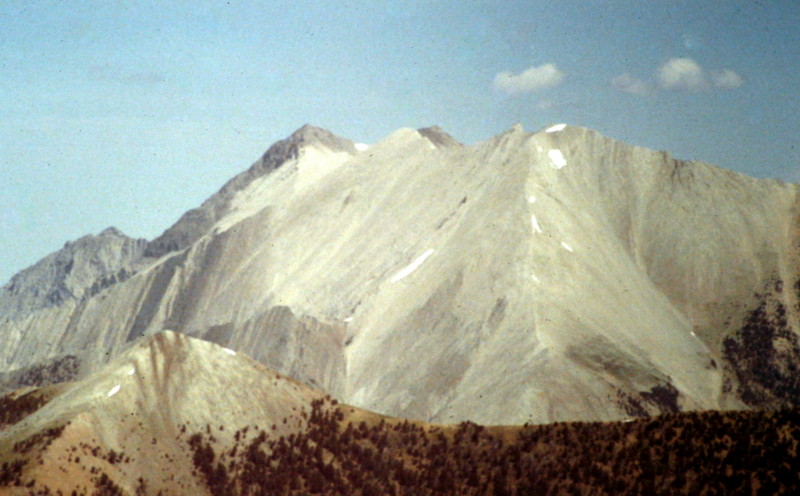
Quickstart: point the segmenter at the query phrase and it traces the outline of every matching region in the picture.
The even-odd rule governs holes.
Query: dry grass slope
[[[207,493],[216,496],[261,495],[535,495],[603,495],[632,494],[755,495],[796,494],[800,487],[797,446],[800,441],[800,410],[793,409],[765,412],[712,412],[672,414],[620,423],[563,423],[540,425],[482,427],[470,422],[449,426],[420,423],[374,415],[342,405],[328,397],[313,401],[310,409],[300,413],[308,428],[289,435],[276,435],[276,426],[248,426],[235,432],[232,445],[222,447],[217,438],[225,431],[225,426],[208,426],[195,433],[183,425],[176,440],[190,455],[192,474]],[[183,494],[181,487],[155,492],[147,488],[165,486],[144,473],[136,480],[119,480],[113,466],[130,462],[129,454],[106,449],[93,441],[75,446],[68,462],[92,467],[89,480],[75,485],[73,495],[111,495]],[[0,494],[65,495],[26,477],[29,467],[41,464],[48,445],[61,434],[64,426],[51,428],[15,446],[11,457],[5,456],[0,475]],[[36,407],[35,395],[15,399],[23,410]]]

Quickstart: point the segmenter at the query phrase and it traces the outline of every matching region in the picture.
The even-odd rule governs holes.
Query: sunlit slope
[[[464,147],[438,129],[402,129],[367,147],[307,129],[284,161],[246,179],[223,196],[202,228],[182,220],[170,231],[193,234],[166,252],[156,264],[90,299],[57,325],[37,316],[6,324],[20,335],[55,332],[58,344],[35,359],[75,353],[89,369],[117,353],[130,340],[168,327],[246,352],[274,369],[322,387],[344,401],[383,413],[442,422],[522,423],[574,419],[616,419],[665,411],[793,404],[800,350],[797,346],[797,186],[745,177],[704,163],[675,161],[667,154],[624,144],[583,128],[559,125],[531,134],[517,126],[488,141]],[[19,368],[36,361],[16,358],[11,362]],[[763,310],[756,326],[747,327],[760,306]]]

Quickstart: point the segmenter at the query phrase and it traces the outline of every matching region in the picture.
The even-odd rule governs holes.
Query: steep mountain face
[[[689,409],[781,406],[798,402],[798,227],[797,186],[754,179],[702,163],[673,160],[668,154],[620,143],[585,128],[557,125],[531,135],[518,126],[486,142],[465,147],[438,128],[403,129],[370,146],[355,144],[308,125],[273,147],[259,161],[150,244],[142,254],[161,258],[125,281],[109,287],[76,306],[62,305],[0,319],[0,361],[9,370],[24,371],[64,356],[75,356],[84,371],[93,370],[141,335],[172,329],[243,351],[280,372],[320,386],[346,402],[392,415],[446,422],[510,423],[610,419]]]
[[[68,326],[69,318],[89,300],[110,286],[123,282],[156,260],[144,257],[147,240],[129,238],[113,226],[95,236],[89,235],[65,244],[63,248],[17,274],[0,289],[0,342],[5,351],[0,359],[0,391],[11,387],[67,380],[76,376],[80,368],[79,360],[73,355],[60,353],[57,348],[58,336]],[[24,335],[18,331],[22,329],[39,329]],[[22,363],[22,369],[14,370],[17,362]],[[37,362],[38,357],[47,357],[47,360]]]
[[[239,174],[225,184],[222,189],[203,203],[200,207],[186,212],[177,223],[147,245],[145,255],[156,257],[185,248],[205,234],[222,217],[231,210],[231,201],[236,194],[256,179],[272,172],[286,162],[298,158],[301,150],[305,145],[320,145],[333,152],[355,152],[354,143],[336,136],[326,130],[305,124],[289,137],[272,145],[263,156],[247,170]]]
[[[8,320],[21,318],[37,311],[61,305],[69,301],[79,301],[90,298],[110,285],[125,281],[140,268],[147,240],[129,238],[115,227],[109,227],[96,236],[89,235],[72,242],[67,242],[63,248],[17,274],[0,289],[0,315]]]

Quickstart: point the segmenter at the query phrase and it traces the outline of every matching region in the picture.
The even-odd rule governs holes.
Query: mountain
[[[78,302],[92,297],[108,286],[125,280],[140,268],[147,244],[147,240],[130,238],[114,227],[109,227],[96,236],[88,235],[73,242],[69,242],[60,250],[44,258],[31,267],[18,273],[0,289],[0,314],[7,320],[16,320],[45,309],[62,305],[69,302]]]
[[[68,380],[76,376],[81,368],[79,359],[73,355],[60,353],[57,347],[58,341],[53,339],[52,324],[68,326],[69,316],[79,311],[88,301],[111,285],[123,282],[156,260],[145,257],[147,240],[130,238],[114,227],[109,227],[95,236],[89,235],[68,243],[61,249],[15,275],[0,290],[0,339],[6,352],[0,370],[0,389]],[[48,357],[41,362],[15,370],[12,363],[19,361],[23,364],[29,364],[32,357]],[[41,329],[34,332],[20,333],[18,325],[25,329]]]
[[[104,367],[76,382],[0,395],[0,494],[180,495],[189,494],[223,496],[262,494],[389,495],[677,494],[723,493],[728,494],[794,494],[800,485],[797,469],[793,468],[800,428],[798,409],[769,412],[688,413],[617,423],[561,423],[539,426],[437,425],[386,417],[341,404],[320,391],[280,375],[231,350],[169,331],[137,340]]]
[[[5,311],[0,317],[0,361],[7,389],[51,376],[79,378],[97,369],[140,337],[171,329],[243,352],[283,374],[320,387],[342,401],[377,412],[426,421],[513,424],[567,420],[608,420],[686,410],[789,407],[800,399],[798,324],[798,186],[751,178],[700,162],[675,160],[666,153],[629,145],[577,126],[555,125],[531,134],[518,125],[488,141],[466,146],[437,128],[402,129],[371,145],[357,144],[308,125],[273,146],[256,163],[142,249],[130,263],[139,267],[128,279],[115,281],[89,297],[15,314]],[[48,294],[53,287],[43,278],[38,294]]]

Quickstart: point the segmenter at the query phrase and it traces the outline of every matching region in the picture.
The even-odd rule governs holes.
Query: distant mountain
[[[357,144],[308,125],[273,146],[257,162],[151,242],[131,241],[131,257],[108,265],[108,275],[127,266],[124,276],[96,285],[86,276],[71,297],[22,304],[6,289],[0,296],[0,381],[6,388],[91,373],[143,335],[171,329],[243,352],[283,374],[320,387],[342,401],[385,414],[436,422],[476,421],[489,424],[613,419],[698,409],[773,408],[797,405],[800,393],[798,234],[798,186],[775,181],[754,179],[703,163],[674,160],[666,153],[628,145],[581,127],[556,125],[532,134],[517,126],[487,141],[466,147],[438,128],[402,129],[371,145]],[[28,285],[30,294],[47,295],[57,290],[59,278],[37,277]]]
[[[798,409],[773,412],[690,413],[617,423],[562,423],[540,426],[436,425],[385,417],[339,403],[322,392],[282,376],[229,349],[167,331],[137,341],[106,366],[78,382],[0,395],[0,494],[182,495],[187,494],[222,496],[265,494],[386,495],[675,494],[795,494],[800,485],[800,476],[792,464],[800,434]]]
[[[142,239],[137,240],[126,236],[116,228],[109,227],[95,236],[90,235],[65,244],[63,248],[17,274],[0,289],[0,314],[7,320],[23,318],[38,311],[70,302],[78,302],[92,297],[108,286],[126,280],[140,268],[147,241]]]

